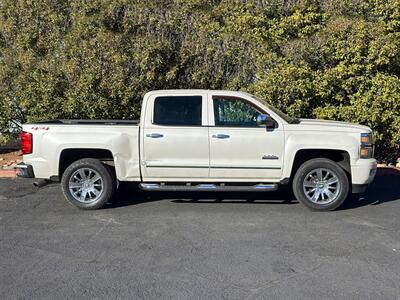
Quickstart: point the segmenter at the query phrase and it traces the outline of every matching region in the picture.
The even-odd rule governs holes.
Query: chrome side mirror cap
[[[266,124],[268,117],[266,114],[261,114],[257,116],[256,122],[257,126],[266,126]]]
[[[261,127],[262,126],[268,128],[266,129],[276,128],[276,124],[275,120],[273,120],[269,115],[263,114],[261,114],[257,116],[256,124]]]

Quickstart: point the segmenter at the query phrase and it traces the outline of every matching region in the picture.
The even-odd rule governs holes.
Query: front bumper
[[[357,185],[359,184],[353,184],[352,187],[352,193],[355,194],[364,193],[367,189],[369,185],[370,184]]]
[[[364,192],[369,184],[373,181],[376,174],[377,168],[377,163],[375,159],[359,159],[357,163],[351,166],[353,193],[359,193]]]
[[[16,168],[17,172],[17,176],[19,177],[26,178],[35,178],[33,169],[31,165],[27,165],[23,163],[19,163]]]

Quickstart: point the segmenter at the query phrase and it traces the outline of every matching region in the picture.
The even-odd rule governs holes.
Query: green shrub
[[[68,0],[13,1],[5,0],[0,2],[0,128],[4,138],[10,135],[8,131],[9,120],[31,121],[59,118],[139,118],[142,97],[148,90],[170,88],[202,88],[247,90],[294,116],[329,118],[361,123],[373,127],[377,141],[377,157],[386,161],[394,161],[399,155],[400,123],[399,119],[400,33],[400,0],[298,0],[294,1],[184,0],[143,1],[119,0],[94,1]]]

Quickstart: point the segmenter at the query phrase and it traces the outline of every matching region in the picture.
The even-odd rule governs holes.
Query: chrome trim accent
[[[264,160],[279,160],[279,157],[275,155],[265,155],[261,158]]]
[[[26,165],[22,162],[18,164],[13,168],[17,171],[17,175],[18,177],[27,178],[33,178],[35,177],[33,169],[34,168],[30,165]]]
[[[93,169],[88,167],[84,167],[76,170],[70,177],[68,183],[68,188],[71,196],[76,200],[82,203],[88,204],[96,201],[100,198],[103,193],[104,189],[104,182],[102,177],[100,173]]]
[[[268,117],[266,114],[259,114],[257,117],[256,121],[256,125],[259,126],[266,126],[267,121]]]
[[[201,184],[197,185],[197,188],[200,189],[213,189],[217,188],[217,186],[213,184]]]
[[[165,135],[158,133],[152,133],[150,134],[146,134],[146,137],[155,138],[161,138]]]
[[[248,192],[255,191],[253,192],[262,191],[276,191],[278,188],[278,184],[259,184],[248,186],[241,186],[239,185],[235,186],[229,185],[231,186],[222,185],[208,184],[186,185],[188,184],[182,185],[161,185],[157,183],[140,183],[139,186],[142,190],[151,191],[227,191]]]
[[[140,189],[141,188],[145,190],[155,189],[159,189],[160,187],[160,185],[158,184],[145,183],[141,183],[140,185]]]
[[[216,134],[212,135],[212,138],[223,139],[231,138],[230,137],[230,136],[226,134]]]
[[[304,194],[310,202],[323,205],[331,203],[336,200],[339,196],[342,189],[342,186],[339,178],[333,170],[322,168],[318,168],[310,171],[305,177],[303,181],[303,192]]]
[[[221,169],[266,169],[279,170],[282,168],[280,167],[245,167],[225,166],[186,166],[166,165],[148,165],[148,163],[146,163],[146,167],[149,168],[202,168]]]
[[[148,165],[148,162],[146,165],[147,168],[209,168],[209,166],[185,166],[169,165]]]
[[[18,164],[18,165],[13,168],[16,169],[27,169],[28,167],[28,165],[26,165]]]
[[[257,166],[251,167],[244,167],[226,166],[212,166],[209,168],[220,169],[270,169],[279,170],[282,168],[280,167],[255,167]]]
[[[276,184],[257,184],[259,185],[255,185],[254,188],[259,189],[270,189],[276,186],[274,185]]]

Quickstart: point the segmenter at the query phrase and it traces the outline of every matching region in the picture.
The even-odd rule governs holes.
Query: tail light
[[[33,143],[33,141],[32,134],[28,132],[23,131],[20,135],[21,146],[21,150],[23,155],[30,154],[32,153]]]

